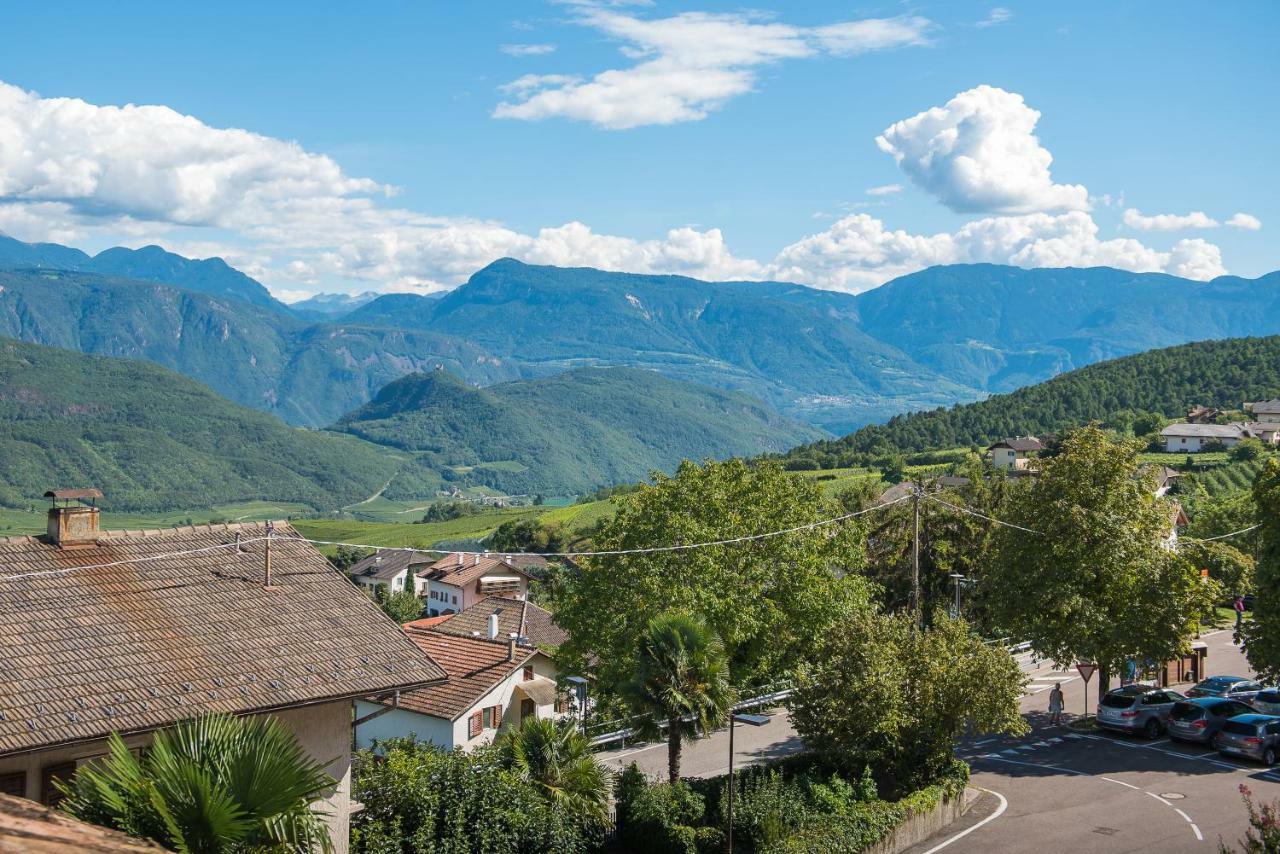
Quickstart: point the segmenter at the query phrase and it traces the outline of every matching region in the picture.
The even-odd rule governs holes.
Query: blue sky
[[[1002,3],[788,3],[749,9],[730,3],[385,3],[318,15],[314,4],[223,4],[203,10],[171,4],[7,4],[0,46],[0,230],[24,239],[53,239],[90,248],[155,242],[191,255],[222,254],[289,298],[320,290],[440,289],[504,253],[534,261],[727,278],[785,278],[856,291],[932,263],[986,260],[1033,265],[1105,264],[1207,277],[1226,271],[1251,277],[1280,267],[1269,232],[1280,223],[1274,155],[1278,126],[1280,4]],[[126,104],[155,105],[163,110],[119,111]]]

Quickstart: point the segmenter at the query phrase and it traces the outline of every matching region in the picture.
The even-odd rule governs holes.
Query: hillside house
[[[1248,438],[1241,424],[1195,424],[1177,423],[1166,426],[1161,432],[1161,437],[1164,442],[1166,452],[1175,453],[1196,453],[1204,450],[1206,446],[1218,445],[1230,447]]]
[[[1185,419],[1187,423],[1214,423],[1218,416],[1222,414],[1220,409],[1203,406],[1197,406],[1188,410]]]
[[[526,562],[513,555],[488,555],[452,553],[421,569],[418,576],[426,583],[427,596],[426,604],[429,616],[454,614],[472,607],[479,600],[492,594],[516,598],[527,597],[530,577],[524,566]]]
[[[1280,422],[1280,397],[1269,400],[1245,404],[1245,409],[1253,414],[1258,422],[1275,424]]]
[[[428,582],[419,577],[419,573],[434,562],[431,558],[422,554],[399,549],[379,549],[375,554],[365,558],[350,567],[349,574],[353,581],[371,592],[379,586],[386,586],[389,592],[399,592],[408,590],[422,597]]]
[[[987,450],[989,458],[995,467],[1008,470],[1022,470],[1028,467],[1031,458],[1044,449],[1044,444],[1036,437],[1032,436],[1020,437],[1006,438],[989,446]]]
[[[375,741],[412,736],[447,750],[458,748],[468,750],[493,741],[504,728],[519,727],[527,717],[560,719],[572,713],[567,699],[557,688],[558,673],[550,656],[533,646],[520,643],[517,637],[499,635],[500,617],[491,614],[484,636],[475,637],[441,631],[439,622],[424,628],[412,623],[404,627],[408,637],[449,675],[444,684],[401,693],[394,698],[373,698],[357,703],[356,743],[359,748],[371,747]]]
[[[1258,439],[1266,444],[1280,444],[1280,422],[1245,422],[1241,426],[1249,437]]]
[[[428,622],[435,630],[451,634],[473,637],[485,636],[489,632],[491,618],[497,617],[497,638],[507,638],[514,634],[522,645],[533,646],[549,653],[569,639],[567,633],[556,624],[550,612],[524,599],[495,596],[487,596],[458,614],[407,624],[414,627]]]
[[[106,736],[117,731],[131,748],[144,748],[156,729],[204,712],[274,716],[292,730],[307,753],[322,763],[337,783],[321,804],[336,851],[347,852],[350,810],[352,701],[444,683],[447,674],[287,524],[234,524],[116,532],[99,531],[96,507],[56,503],[101,496],[96,490],[54,491],[46,536],[0,538],[0,636],[6,645],[0,660],[0,791],[49,804],[60,798],[53,783],[107,752]]]

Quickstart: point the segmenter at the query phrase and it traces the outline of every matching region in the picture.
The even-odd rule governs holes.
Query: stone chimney
[[[91,503],[103,495],[97,488],[80,489],[60,489],[47,491],[44,496],[54,502],[47,513],[47,538],[61,548],[89,547],[96,544],[99,536],[99,509]]]
[[[516,657],[517,640],[518,636],[513,632],[509,634],[508,643],[508,655],[507,660],[513,663]]]

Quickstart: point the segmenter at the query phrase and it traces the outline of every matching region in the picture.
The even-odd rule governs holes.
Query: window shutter
[[[482,731],[482,713],[477,711],[470,717],[469,734],[469,738],[474,738],[480,735]]]
[[[502,719],[502,707],[500,704],[493,707],[493,713],[492,717],[493,721],[493,727],[496,729],[501,727]]]

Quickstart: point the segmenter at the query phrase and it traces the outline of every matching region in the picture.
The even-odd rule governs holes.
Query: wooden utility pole
[[[915,626],[919,630],[922,621],[920,581],[920,566],[919,562],[920,554],[920,509],[922,490],[917,482],[913,491],[913,560],[912,593],[911,599]]]

